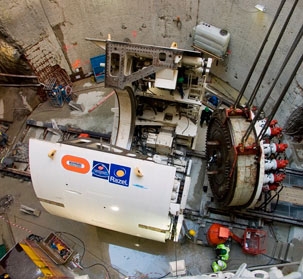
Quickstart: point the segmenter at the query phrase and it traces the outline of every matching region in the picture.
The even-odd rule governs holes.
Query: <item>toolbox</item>
[[[57,235],[53,233],[50,233],[50,234],[44,241],[39,244],[40,248],[57,264],[62,264],[66,263],[74,252],[65,242],[64,240]]]

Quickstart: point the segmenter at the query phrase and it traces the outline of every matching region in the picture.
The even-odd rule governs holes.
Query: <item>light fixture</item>
[[[256,9],[262,12],[265,12],[265,6],[260,4],[257,4],[255,7]]]
[[[110,207],[112,211],[117,211],[115,212],[119,211],[119,207],[117,206],[112,206]]]

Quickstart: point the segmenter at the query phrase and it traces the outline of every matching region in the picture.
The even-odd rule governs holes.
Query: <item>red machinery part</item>
[[[80,133],[82,134],[79,134],[78,138],[90,138],[89,134],[85,133]]]
[[[278,160],[274,159],[272,160],[265,160],[265,170],[267,171],[269,170],[284,169],[288,163],[288,160]]]
[[[270,137],[276,136],[282,133],[282,128],[278,127],[268,127],[267,131],[266,129],[266,135],[268,136],[272,136]]]
[[[270,127],[271,136],[275,136],[281,134],[282,130],[282,128],[280,127]]]
[[[215,246],[219,244],[225,243],[228,239],[230,237],[241,245],[242,251],[248,254],[255,255],[265,253],[266,249],[265,250],[266,238],[266,232],[262,230],[258,229],[250,228],[245,229],[244,233],[243,238],[241,238],[234,234],[231,230],[224,226],[217,223],[213,223],[210,227],[207,234],[208,241],[210,245]]]
[[[258,123],[260,127],[264,127],[265,123],[266,125],[267,119],[265,118],[263,119],[258,121]],[[269,127],[273,128],[278,122],[278,121],[274,119],[274,120],[271,121],[269,125]]]
[[[270,155],[274,153],[281,153],[285,151],[287,149],[288,145],[284,143],[280,144],[272,143],[268,144],[264,144],[263,146],[265,155],[269,156]]]
[[[264,184],[262,190],[263,192],[276,191],[280,185],[279,183],[273,183],[271,184]]]
[[[273,127],[279,122],[275,119],[274,119],[270,122],[269,126],[272,127]]]
[[[228,228],[220,224],[216,223],[215,223],[210,226],[210,227],[207,234],[208,241],[210,245],[216,246],[220,244],[225,243],[230,237],[237,242],[242,245],[243,241],[242,238],[241,238],[236,235]]]
[[[276,124],[279,122],[276,120],[272,120],[269,124],[268,128],[266,130],[266,135],[269,136],[276,136],[282,133],[282,128],[280,127],[276,127]],[[260,127],[264,127],[267,121],[267,119],[261,119],[263,120],[259,120],[258,123]]]
[[[230,236],[230,230],[222,225],[217,223],[215,223],[211,225],[207,233],[207,238],[210,245],[215,246],[226,242]]]
[[[283,173],[274,174],[272,173],[268,173],[270,174],[265,174],[263,182],[263,184],[273,183],[277,183],[283,181],[285,179],[286,175]]]
[[[276,152],[280,153],[285,151],[287,149],[288,145],[288,144],[283,143],[281,144],[275,144],[276,148]]]
[[[289,161],[287,160],[276,160],[277,162],[277,167],[278,169],[282,169],[286,167]]]
[[[265,231],[258,229],[249,228],[245,230],[243,237],[243,241],[242,248],[243,252],[253,255],[256,255],[265,253],[266,251],[265,244],[266,246],[266,235],[267,235]]]
[[[277,173],[279,174],[274,174],[274,179],[275,177],[274,182],[280,182],[284,180],[286,176],[286,174],[282,173]]]

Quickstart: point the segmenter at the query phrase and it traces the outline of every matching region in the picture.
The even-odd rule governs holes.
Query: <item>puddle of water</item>
[[[158,255],[154,255],[147,253],[126,248],[114,245],[109,245],[109,253],[112,266],[119,267],[120,272],[129,277],[138,277],[139,275],[147,278],[158,278],[163,276],[170,272],[170,268],[169,264],[163,256]]]

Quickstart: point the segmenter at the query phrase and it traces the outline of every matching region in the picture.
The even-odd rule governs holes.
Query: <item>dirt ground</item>
[[[8,137],[8,146],[1,149],[0,157],[2,158],[7,152],[10,146],[14,144],[16,139],[21,131],[25,123],[27,117],[40,103],[39,97],[37,94],[37,88],[32,88],[24,87],[26,88],[10,87],[0,87],[0,102],[3,104],[0,109],[0,125],[1,131],[6,133]]]

